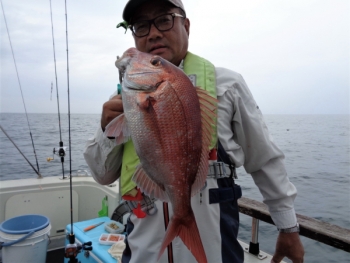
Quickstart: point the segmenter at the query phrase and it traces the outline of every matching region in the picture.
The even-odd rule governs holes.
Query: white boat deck
[[[51,242],[48,249],[53,250],[64,247],[65,233],[65,228],[70,222],[70,204],[69,179],[62,180],[59,176],[53,176],[40,179],[35,178],[3,181],[0,182],[0,223],[12,217],[27,214],[42,214],[50,218],[51,227],[51,232],[50,236]],[[72,191],[73,201],[73,221],[76,222],[86,220],[97,217],[102,205],[102,199],[108,196],[108,208],[109,206],[108,216],[111,217],[114,209],[119,203],[119,187],[118,182],[107,186],[98,185],[91,176],[77,176],[72,178],[73,192]],[[241,245],[245,250],[245,263],[270,263],[272,256],[261,251],[258,257],[248,253],[248,245],[240,241]]]

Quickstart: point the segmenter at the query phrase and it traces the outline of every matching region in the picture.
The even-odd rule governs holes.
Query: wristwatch
[[[298,222],[296,225],[296,226],[289,228],[283,229],[279,229],[277,230],[281,233],[293,233],[298,232],[300,231]]]

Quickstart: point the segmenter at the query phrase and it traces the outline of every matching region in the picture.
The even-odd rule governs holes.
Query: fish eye
[[[153,66],[160,66],[161,65],[161,61],[160,57],[153,57],[150,62]]]

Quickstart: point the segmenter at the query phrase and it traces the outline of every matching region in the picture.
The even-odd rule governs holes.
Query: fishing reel
[[[67,147],[60,146],[59,148],[53,148],[53,157],[47,157],[47,162],[49,162],[55,160],[55,155],[59,156],[60,158],[61,156],[61,162],[65,161],[64,160],[65,154],[66,156]]]
[[[83,249],[85,252],[85,257],[87,257],[89,256],[89,252],[87,251],[91,251],[93,250],[91,241],[83,243],[84,244],[75,243],[75,235],[70,234],[70,235],[66,237],[69,239],[70,243],[66,245],[65,250],[65,258],[69,258],[69,259],[68,263],[77,263],[81,261],[78,261],[77,256]]]

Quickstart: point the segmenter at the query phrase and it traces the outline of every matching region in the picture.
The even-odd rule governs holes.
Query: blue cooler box
[[[83,231],[86,227],[97,224],[101,222],[107,222],[112,220],[108,217],[101,217],[95,219],[79,222],[73,223],[73,231],[75,235],[75,242],[81,244],[86,242],[91,241],[93,249],[87,253],[83,250],[78,254],[77,259],[82,263],[121,263],[116,259],[109,254],[108,249],[112,246],[108,245],[103,245],[99,243],[100,236],[104,233],[108,234],[104,227],[104,223],[99,226],[86,232]],[[67,235],[71,233],[71,223],[66,228]],[[69,259],[66,257],[64,263],[68,263]],[[70,243],[67,238],[66,240],[66,245]],[[84,255],[87,254],[88,256]]]

